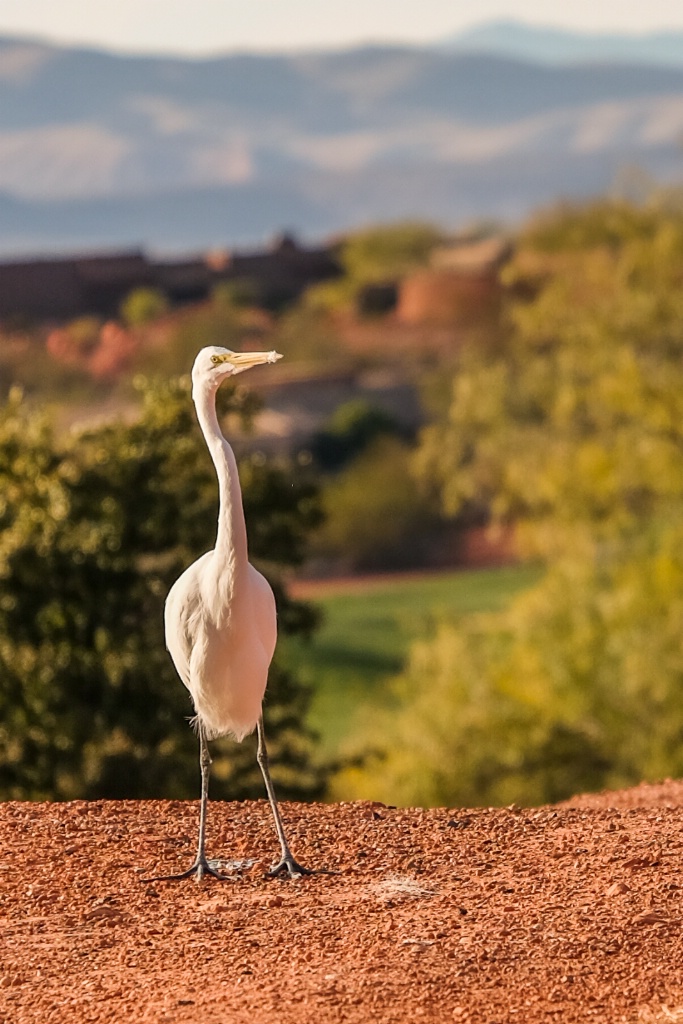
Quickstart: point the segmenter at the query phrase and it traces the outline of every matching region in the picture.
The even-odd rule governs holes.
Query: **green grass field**
[[[309,723],[320,734],[322,754],[332,757],[343,752],[356,727],[367,721],[376,707],[386,705],[391,699],[388,683],[401,669],[412,641],[429,635],[438,621],[445,619],[453,621],[469,613],[501,608],[519,591],[531,585],[539,576],[535,568],[514,566],[500,568],[443,574],[405,579],[369,581],[361,588],[353,581],[346,587],[323,588],[313,602],[322,609],[325,621],[309,644],[285,639],[281,641],[286,659],[302,680],[311,684],[314,694]]]

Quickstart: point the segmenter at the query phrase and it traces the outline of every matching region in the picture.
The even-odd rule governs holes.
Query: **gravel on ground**
[[[284,816],[296,858],[320,873],[294,880],[265,877],[278,851],[267,802],[210,803],[208,829],[208,855],[222,860],[234,876],[228,881],[148,882],[147,876],[188,867],[194,856],[197,802],[147,801],[0,804],[0,1021],[10,1024],[172,1024],[403,1024],[410,1021],[491,1023],[683,1022],[683,782],[666,782],[621,792],[583,796],[554,807],[493,809],[404,809],[374,803],[284,804]]]

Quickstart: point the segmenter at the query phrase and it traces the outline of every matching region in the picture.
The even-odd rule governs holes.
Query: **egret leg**
[[[286,872],[290,878],[294,878],[314,873],[301,866],[295,861],[288,844],[285,834],[277,800],[270,774],[263,721],[262,715],[258,720],[257,731],[258,744],[257,751],[257,761],[262,772],[269,801],[273,815],[276,831],[281,847],[281,860],[268,871],[269,876],[274,877]]]
[[[201,792],[199,830],[197,855],[194,862],[188,869],[180,873],[143,879],[143,881],[154,881],[181,880],[195,875],[196,881],[200,882],[206,873],[220,880],[229,880],[230,876],[222,874],[210,865],[206,857],[205,848],[206,819],[208,799],[208,790],[211,759],[204,730],[200,722],[198,727],[200,751]]]

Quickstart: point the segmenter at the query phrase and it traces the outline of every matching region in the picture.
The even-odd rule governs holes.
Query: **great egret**
[[[240,740],[257,728],[257,760],[263,775],[281,849],[281,859],[268,873],[275,876],[286,872],[291,878],[310,873],[295,862],[287,842],[269,770],[262,715],[262,701],[276,641],[276,613],[274,596],[268,582],[248,561],[246,531],[237,466],[233,451],[221,432],[216,411],[216,393],[223,380],[252,366],[275,362],[282,357],[276,352],[235,353],[220,347],[205,347],[197,354],[192,371],[192,393],[198,419],[218,475],[219,489],[219,514],[215,547],[190,565],[171,588],[165,606],[165,641],[179,675],[192,697],[200,746],[201,796],[197,857],[189,869],[177,875],[159,876],[155,880],[181,879],[195,875],[199,882],[205,873],[221,879],[227,878],[209,863],[204,851],[210,763],[208,740],[227,735]]]

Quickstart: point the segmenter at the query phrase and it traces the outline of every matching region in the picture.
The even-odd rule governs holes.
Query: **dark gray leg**
[[[220,880],[228,880],[230,876],[223,875],[210,865],[205,854],[205,840],[209,777],[210,773],[211,759],[203,727],[200,722],[198,728],[200,751],[201,788],[200,815],[197,856],[191,867],[182,873],[143,879],[143,881],[153,881],[180,880],[195,875],[197,882],[201,881],[204,875],[208,874]]]
[[[270,774],[262,715],[258,721],[257,730],[258,743],[257,752],[257,761],[262,772],[269,801],[273,815],[276,831],[281,847],[281,860],[272,867],[268,873],[271,877],[286,873],[293,879],[313,872],[300,866],[294,859],[286,839],[278,804]]]

